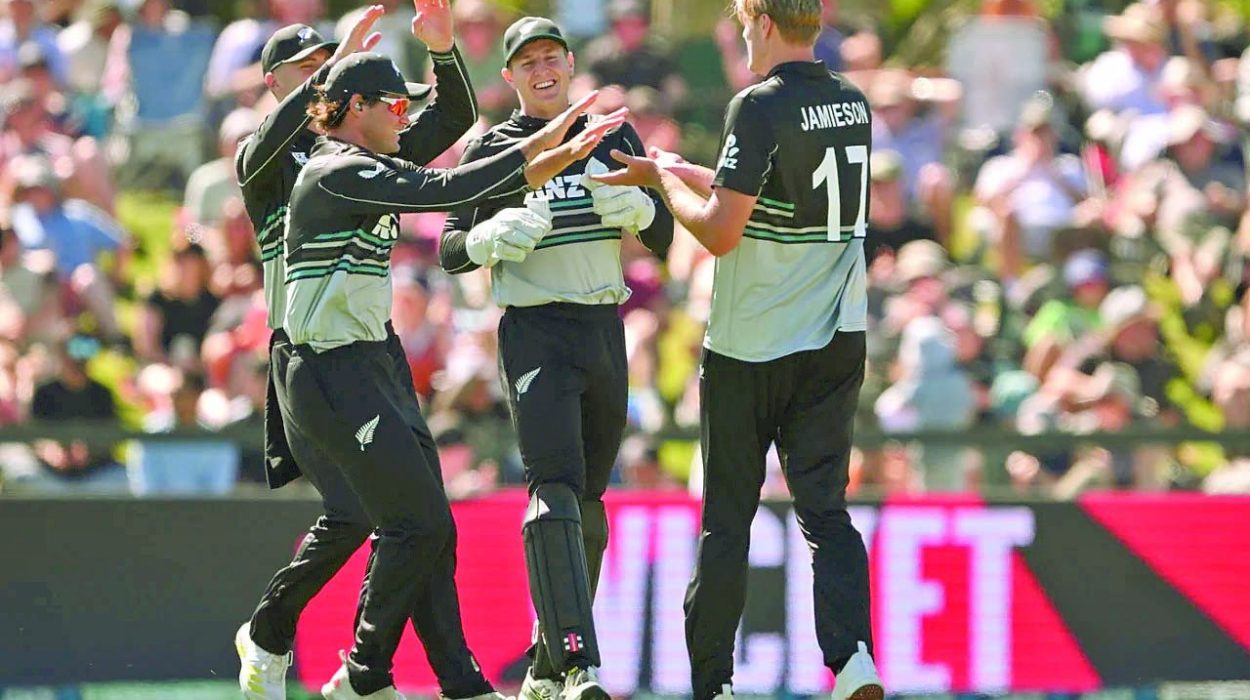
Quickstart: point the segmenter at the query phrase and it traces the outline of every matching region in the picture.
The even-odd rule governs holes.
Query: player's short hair
[[[771,18],[783,38],[792,43],[805,44],[813,44],[820,32],[822,9],[820,0],[735,0],[735,10],[740,12],[748,18],[753,19],[766,14]]]

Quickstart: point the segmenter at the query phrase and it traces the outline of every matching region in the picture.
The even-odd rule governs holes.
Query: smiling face
[[[574,66],[574,57],[558,42],[546,39],[538,39],[524,46],[513,58],[509,65],[502,72],[503,77],[517,92],[523,113],[530,116],[551,119],[569,106],[569,89]]]

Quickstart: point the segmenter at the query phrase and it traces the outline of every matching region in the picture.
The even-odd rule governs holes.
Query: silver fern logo
[[[367,445],[371,444],[374,438],[374,434],[380,420],[380,413],[361,426],[356,433],[355,436],[361,447],[361,451],[364,452]]]
[[[387,170],[387,165],[380,161],[375,161],[374,166],[372,170],[364,170],[358,171],[358,176],[364,179],[372,179],[383,173]]]
[[[541,367],[537,368],[519,377],[515,384],[516,391],[518,396],[525,394],[528,390],[533,382],[541,371]]]

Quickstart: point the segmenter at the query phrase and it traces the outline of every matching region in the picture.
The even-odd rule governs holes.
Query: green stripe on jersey
[[[744,231],[745,236],[755,239],[786,244],[795,243],[829,242],[827,232],[823,231],[803,233],[784,234],[747,227]]]
[[[271,242],[270,237],[275,231],[280,229],[284,222],[284,218],[287,211],[287,206],[280,207],[267,218],[257,234],[257,241],[263,245]]]
[[[386,277],[389,273],[389,268],[381,268],[373,265],[363,264],[354,264],[347,260],[340,260],[327,267],[306,268],[288,272],[286,279],[287,283],[305,279],[327,277],[340,272],[346,272],[350,274],[358,274],[379,277]]]
[[[551,201],[550,206],[552,210],[559,210],[580,207],[588,206],[593,204],[593,198],[582,198],[565,200]]]
[[[795,208],[795,204],[780,201],[761,196],[758,198],[758,202],[766,206],[793,212]]]
[[[568,244],[592,241],[621,239],[620,229],[603,229],[599,230],[545,237],[534,249],[544,249]]]

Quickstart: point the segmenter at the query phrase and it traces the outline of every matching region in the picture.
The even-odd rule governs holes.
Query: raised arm
[[[240,186],[245,186],[264,173],[273,172],[272,168],[281,162],[279,157],[285,153],[291,142],[308,124],[307,108],[314,95],[316,86],[324,82],[333,64],[350,53],[371,48],[381,40],[380,34],[370,34],[371,27],[384,13],[383,7],[375,5],[366,10],[330,59],[301,85],[285,97],[265,119],[257,130],[240,145],[236,158],[236,176]]]
[[[471,128],[478,118],[476,98],[469,80],[467,70],[458,49],[453,47],[449,53],[431,52],[436,80],[436,95],[434,100],[414,118],[413,122],[400,136],[400,157],[418,164],[428,163],[452,146]]]
[[[448,0],[413,0],[416,13],[412,22],[412,34],[429,48],[436,80],[436,98],[416,118],[400,139],[400,157],[418,164],[428,163],[456,142],[478,119],[477,101],[463,59],[454,44],[454,25]]]

